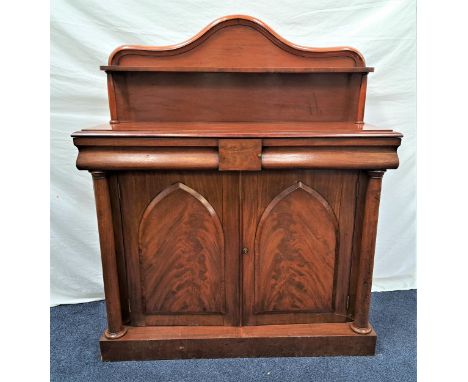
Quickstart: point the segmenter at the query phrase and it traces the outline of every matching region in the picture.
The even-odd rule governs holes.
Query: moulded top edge
[[[161,67],[139,66],[131,66],[108,65],[106,66],[100,66],[100,69],[107,72],[217,72],[240,73],[367,73],[375,71],[373,67],[326,67],[322,68],[316,67],[222,67],[176,67]]]

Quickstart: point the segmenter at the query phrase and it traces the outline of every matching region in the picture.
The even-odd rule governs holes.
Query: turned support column
[[[112,217],[108,180],[105,172],[98,171],[91,172],[93,179],[100,243],[106,305],[108,326],[104,334],[106,338],[113,339],[119,338],[126,334],[126,329],[123,325],[122,320],[117,266]]]
[[[365,198],[363,221],[363,226],[361,240],[361,247],[358,269],[358,276],[356,288],[355,307],[354,320],[350,325],[352,330],[360,334],[369,334],[372,330],[369,324],[369,311],[371,295],[372,278],[373,270],[379,207],[382,179],[385,171],[368,171],[368,183]]]

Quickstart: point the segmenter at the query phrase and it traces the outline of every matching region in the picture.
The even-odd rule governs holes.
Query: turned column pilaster
[[[371,291],[377,228],[381,189],[382,179],[385,171],[367,171],[368,181],[365,199],[364,207],[363,226],[361,240],[361,248],[358,267],[358,275],[356,288],[354,320],[350,325],[352,330],[360,334],[368,334],[373,330],[369,324],[369,311],[371,295]]]
[[[96,207],[99,233],[101,254],[107,315],[108,327],[104,334],[106,338],[113,339],[119,338],[126,334],[126,329],[123,325],[122,321],[118,275],[116,254],[112,218],[111,204],[108,181],[106,173],[101,171],[92,171]]]

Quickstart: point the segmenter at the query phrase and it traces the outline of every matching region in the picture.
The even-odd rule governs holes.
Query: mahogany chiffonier
[[[107,74],[111,121],[107,124],[72,134],[78,151],[77,168],[90,171],[93,177],[101,250],[108,326],[100,341],[102,360],[125,360],[275,356],[370,355],[375,353],[376,335],[368,321],[381,182],[384,171],[399,167],[397,152],[402,134],[389,130],[379,130],[363,123],[367,77],[374,69],[366,66],[363,56],[354,48],[307,48],[290,43],[257,19],[239,15],[220,18],[187,42],[172,46],[123,46],[113,52],[103,69]]]

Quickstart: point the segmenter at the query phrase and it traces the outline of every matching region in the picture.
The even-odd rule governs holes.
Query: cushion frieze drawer
[[[141,147],[137,148],[131,147],[81,147],[77,162],[77,168],[83,170],[155,170],[159,169],[164,170],[174,169],[193,170],[205,170],[218,168],[218,154],[216,148],[182,147],[183,148],[167,147]]]

